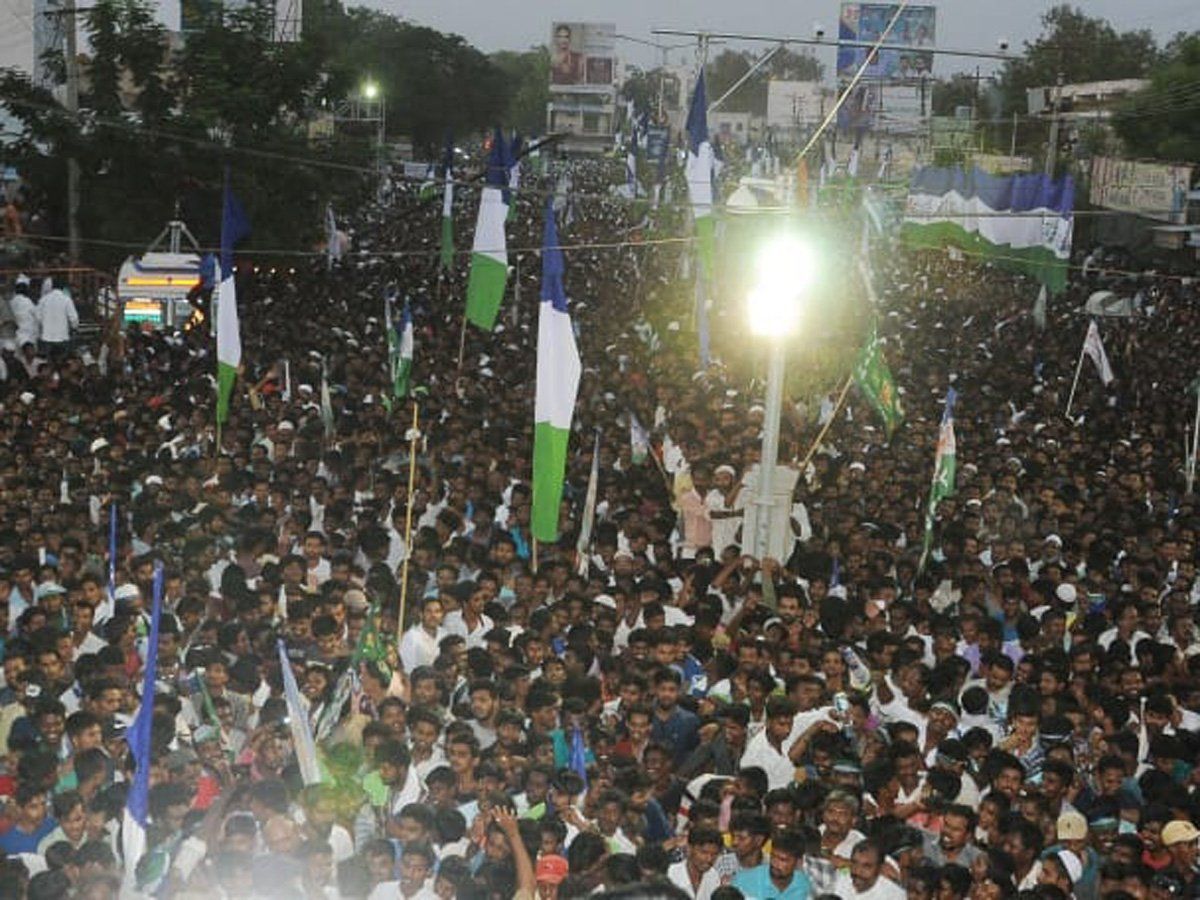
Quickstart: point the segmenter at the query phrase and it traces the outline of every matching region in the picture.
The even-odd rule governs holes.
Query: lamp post
[[[385,106],[380,86],[376,81],[369,79],[362,84],[360,93],[363,109],[360,118],[365,121],[369,121],[373,119],[376,125],[376,152],[379,183],[382,190],[386,169],[385,157],[386,133]]]
[[[785,364],[785,341],[796,332],[800,319],[802,298],[813,276],[813,257],[807,245],[792,236],[776,240],[764,250],[758,260],[758,282],[749,294],[747,307],[751,332],[766,341],[768,346],[768,376],[762,446],[756,503],[758,509],[752,543],[753,555],[760,560],[769,553],[772,513],[775,503],[774,492],[775,470],[778,458]]]

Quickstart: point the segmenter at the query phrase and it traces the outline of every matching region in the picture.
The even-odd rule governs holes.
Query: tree
[[[1026,89],[1054,85],[1060,72],[1068,83],[1144,77],[1156,63],[1159,53],[1154,37],[1149,30],[1117,32],[1107,20],[1087,16],[1079,9],[1066,3],[1050,8],[1042,17],[1043,33],[1035,42],[1026,42],[1024,54],[1005,63],[1001,77],[1005,116],[1014,112],[1025,114],[1027,106]]]
[[[544,46],[522,52],[504,51],[492,54],[489,58],[490,62],[505,78],[508,97],[504,123],[526,135],[539,134],[545,130],[550,92],[549,52]]]
[[[812,81],[821,79],[821,66],[814,58],[796,53],[786,48],[780,49],[722,104],[722,109],[731,112],[746,112],[759,116],[766,116],[770,80]],[[725,50],[709,62],[706,71],[708,100],[712,103],[723,95],[748,73],[760,56],[743,51]]]
[[[1200,40],[1200,31],[1187,36],[1179,35],[1168,45],[1163,62],[1150,73],[1150,85],[1127,101],[1115,117],[1114,128],[1132,155],[1156,158],[1171,161],[1200,163]]]
[[[932,114],[936,116],[954,116],[959,107],[975,108],[978,118],[985,119],[991,116],[987,93],[973,75],[957,74],[947,79],[939,80],[930,85]]]

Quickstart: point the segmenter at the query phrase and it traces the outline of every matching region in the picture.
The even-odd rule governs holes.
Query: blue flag
[[[580,776],[583,781],[586,790],[588,786],[588,781],[586,767],[586,751],[581,730],[576,726],[571,733],[569,767]]]
[[[126,739],[136,767],[127,795],[122,828],[122,840],[125,884],[131,886],[135,884],[136,865],[147,849],[148,802],[150,770],[152,755],[152,721],[156,685],[158,645],[164,578],[162,563],[156,561],[153,582],[153,597],[140,704]]]

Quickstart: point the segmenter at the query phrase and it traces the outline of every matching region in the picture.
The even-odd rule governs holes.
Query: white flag
[[[1033,319],[1037,330],[1044,331],[1047,323],[1047,289],[1044,284],[1040,290],[1033,309]]]
[[[1093,360],[1102,382],[1106,386],[1112,382],[1115,378],[1105,351],[1097,325],[1093,319],[1090,323],[1083,347],[1083,352]]]

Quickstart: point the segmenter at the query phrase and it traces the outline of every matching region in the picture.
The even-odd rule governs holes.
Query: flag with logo
[[[282,639],[278,639],[277,646],[288,716],[288,722],[296,759],[304,785],[313,785],[321,782],[321,775],[318,763],[316,747],[309,722],[307,712],[302,701],[292,666],[287,654],[285,643]]]
[[[1096,322],[1092,319],[1088,329],[1083,347],[1083,351],[1094,363],[1102,383],[1106,386],[1116,379],[1108,359]]]
[[[442,162],[444,183],[441,225],[440,262],[443,269],[452,269],[454,258],[453,210],[454,183],[453,178],[454,145],[452,136],[448,133]]]
[[[414,336],[410,304],[406,298],[399,321],[396,321],[394,315],[395,293],[391,292],[385,299],[385,320],[388,336],[389,366],[391,381],[391,399],[398,400],[407,396],[409,391],[411,370],[414,356]]]
[[[559,514],[571,424],[581,373],[581,365],[568,308],[568,302],[563,282],[564,264],[551,200],[547,203],[542,256],[542,299],[539,308],[531,528],[534,539],[551,544],[558,540]]]
[[[137,865],[148,848],[150,772],[152,761],[152,723],[156,690],[158,646],[163,592],[163,569],[161,562],[155,564],[153,580],[151,613],[141,694],[138,710],[127,734],[127,744],[136,765],[126,797],[121,834],[124,880],[127,890],[132,890],[137,884]]]
[[[925,526],[921,567],[925,563],[932,545],[934,524],[938,505],[942,500],[954,494],[955,490],[956,464],[956,441],[954,427],[954,408],[957,395],[955,389],[949,388],[946,395],[944,411],[940,427],[935,457],[934,473],[925,518]]]
[[[508,266],[505,229],[510,177],[504,140],[500,130],[495,130],[487,166],[485,186],[482,190],[468,278],[466,314],[467,320],[484,331],[493,331],[506,286]]]
[[[216,408],[216,422],[221,425],[228,420],[230,400],[241,362],[242,350],[236,292],[234,260],[234,246],[249,233],[249,223],[242,206],[231,190],[228,170],[225,176],[223,197],[220,257],[220,278],[217,297],[217,372],[218,393]]]
[[[877,335],[873,333],[856,362],[853,373],[856,383],[884,422],[886,434],[889,438],[904,419],[904,413],[892,375],[885,361]]]

